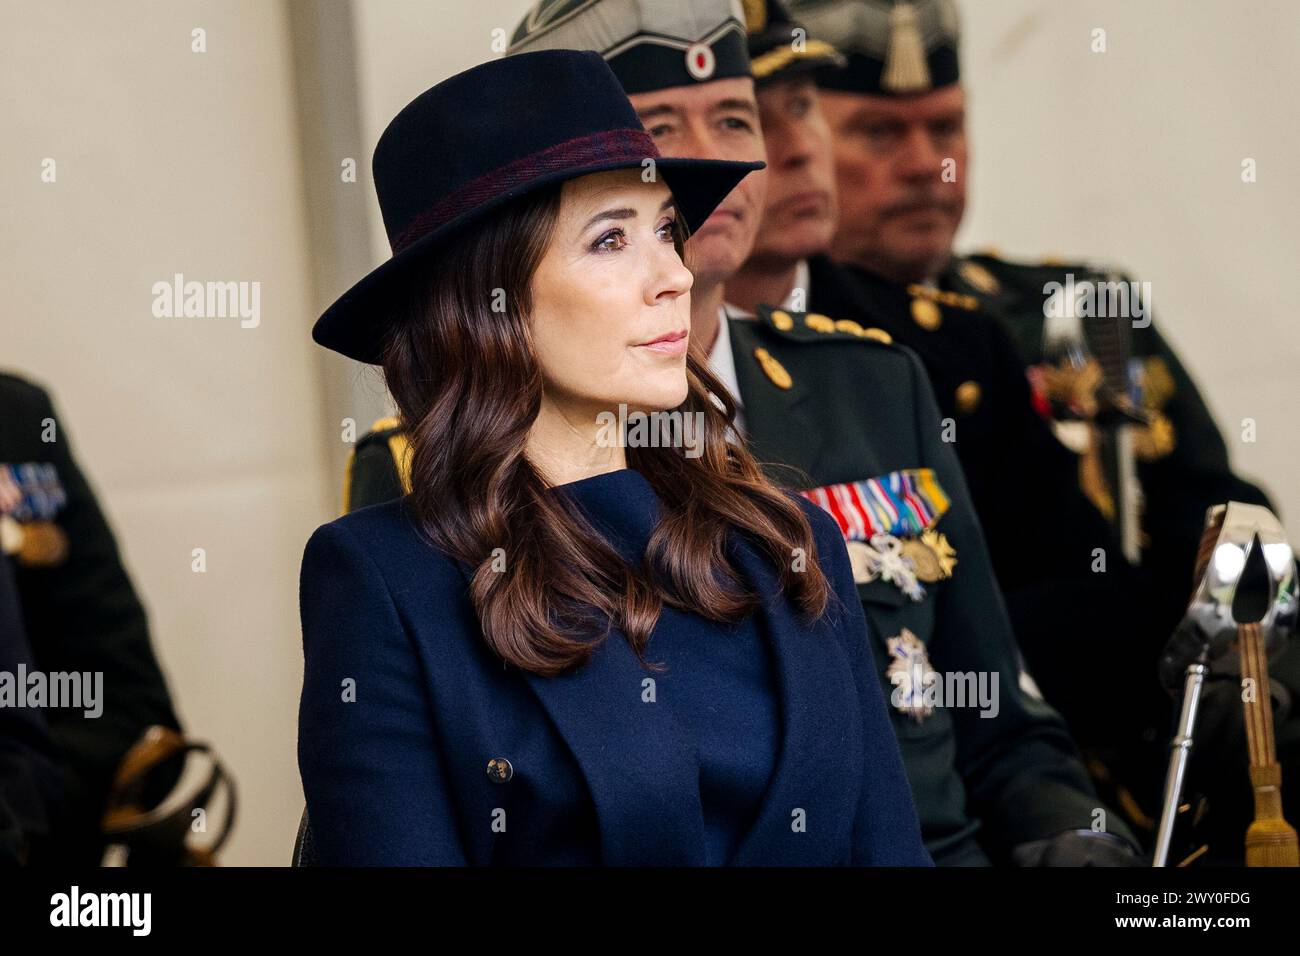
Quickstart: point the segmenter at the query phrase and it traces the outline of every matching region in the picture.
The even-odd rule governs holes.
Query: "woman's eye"
[[[670,242],[675,241],[675,231],[676,219],[668,219],[657,228],[657,234],[661,241]]]
[[[618,251],[626,245],[626,237],[622,229],[614,229],[604,234],[593,243],[592,249],[601,252],[607,252]]]

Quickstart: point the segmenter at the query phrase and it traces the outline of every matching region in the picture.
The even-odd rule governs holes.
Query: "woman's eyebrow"
[[[584,231],[596,223],[605,220],[622,220],[636,218],[637,214],[636,210],[629,207],[607,209],[593,215],[583,226],[581,231]],[[663,203],[660,208],[660,212],[667,210],[673,205],[674,198],[670,195]]]
[[[590,218],[582,227],[582,231],[584,231],[595,223],[605,220],[621,220],[635,218],[637,214],[634,209],[625,207],[608,209],[597,213]]]

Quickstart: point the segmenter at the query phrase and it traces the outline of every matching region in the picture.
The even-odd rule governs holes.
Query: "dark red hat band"
[[[639,165],[646,159],[661,159],[650,133],[643,130],[615,129],[588,134],[560,143],[523,157],[476,178],[443,196],[436,204],[414,218],[390,243],[395,255],[461,214],[476,208],[518,186],[535,183],[547,174],[608,163],[612,166],[623,164]]]

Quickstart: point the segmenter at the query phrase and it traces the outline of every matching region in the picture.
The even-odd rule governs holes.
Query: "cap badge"
[[[716,66],[716,57],[711,47],[703,43],[693,43],[687,49],[685,55],[685,62],[687,70],[691,77],[698,81],[704,81],[709,79],[713,76]]]
[[[899,3],[891,9],[889,21],[890,32],[886,63],[881,78],[882,88],[894,93],[914,93],[931,89],[932,82],[921,33],[917,11],[910,3]]]

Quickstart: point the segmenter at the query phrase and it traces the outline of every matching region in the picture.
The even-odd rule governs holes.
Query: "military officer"
[[[752,174],[692,239],[692,335],[739,402],[738,423],[775,478],[795,485],[835,516],[848,542],[873,635],[873,646],[929,850],[940,865],[982,865],[988,862],[1126,864],[1136,862],[1132,833],[1098,801],[1060,716],[1019,686],[1018,654],[958,462],[943,438],[931,386],[914,352],[893,345],[878,329],[763,306],[750,318],[724,304],[724,283],[749,254],[763,205],[763,177]],[[511,53],[548,48],[593,48],[606,56],[663,154],[761,160],[763,153],[743,16],[763,17],[766,6],[719,0],[573,3],[569,0],[542,0],[515,31]],[[352,464],[355,508],[362,469],[395,467],[359,450]],[[383,449],[384,438],[373,436],[364,447]]]
[[[342,512],[347,513],[357,508],[392,500],[410,491],[409,464],[406,459],[408,444],[398,418],[389,416],[376,420],[369,431],[359,439],[348,460],[344,483]]]
[[[1017,265],[991,255],[955,256],[951,242],[965,208],[967,151],[958,53],[959,25],[954,0],[793,0],[792,8],[813,34],[839,48],[847,63],[821,76],[821,104],[834,136],[840,215],[832,255],[874,280],[892,283],[935,302],[990,312],[1004,320],[1020,349],[1040,409],[1053,421],[1057,436],[1076,453],[1080,485],[1099,511],[1112,520],[1129,559],[1157,569],[1163,580],[1178,581],[1173,594],[1161,593],[1162,619],[1170,630],[1182,614],[1206,507],[1230,499],[1267,503],[1259,489],[1232,474],[1224,442],[1184,366],[1157,332],[1139,290],[1126,275],[1084,264]],[[960,322],[945,321],[941,310],[917,305],[915,323],[938,339],[956,335]]]
[[[919,285],[910,288],[830,261],[826,256],[836,225],[836,187],[830,130],[820,109],[816,78],[844,65],[844,57],[775,7],[766,27],[749,35],[769,165],[767,206],[754,251],[727,284],[728,301],[748,309],[765,300],[837,318],[843,326],[874,325],[918,353],[934,386],[948,441],[961,462],[1020,645],[1044,697],[1061,710],[1097,774],[1139,825],[1148,821],[1143,802],[1153,810],[1160,797],[1162,734],[1168,719],[1169,702],[1151,667],[1113,667],[1081,680],[1081,665],[1091,659],[1126,660],[1145,636],[1151,662],[1164,642],[1140,612],[1138,581],[1107,521],[1076,485],[1077,457],[1057,440],[1034,403],[1018,349],[998,317],[973,297]],[[1136,702],[1120,710],[1109,704],[1117,697]]]
[[[845,56],[845,65],[819,74],[820,100],[834,139],[840,217],[832,251],[866,287],[912,296],[913,332],[906,339],[921,351],[935,376],[941,405],[961,418],[962,386],[956,374],[941,385],[941,364],[958,362],[970,352],[967,329],[979,315],[993,315],[1011,332],[1032,387],[1032,400],[1070,454],[1078,486],[1108,523],[1114,544],[1105,548],[1108,574],[1120,569],[1140,592],[1130,611],[1108,626],[1080,628],[1078,634],[1137,634],[1132,653],[1113,654],[1098,646],[1108,669],[1149,667],[1186,606],[1197,545],[1207,506],[1229,500],[1268,503],[1263,491],[1232,473],[1223,439],[1184,366],[1158,332],[1138,284],[1116,270],[1064,263],[1016,264],[991,255],[955,256],[951,244],[965,208],[967,150],[958,52],[959,26],[954,0],[793,0],[792,8],[814,36],[831,43]],[[1033,642],[1040,625],[1059,617],[1059,603],[1049,588],[1011,593],[1030,666],[1046,682],[1079,666],[1070,642]],[[1143,707],[1134,728],[1157,747],[1165,736],[1156,713]],[[1060,542],[1061,552],[1076,563],[1092,550],[1091,535]],[[1095,615],[1105,604],[1071,602],[1070,617],[1091,609]],[[1083,697],[1061,703],[1073,716],[1090,705]],[[829,309],[839,303],[819,301],[813,276],[812,305]],[[1124,710],[1144,699],[1125,693]],[[1126,762],[1144,758],[1138,746]]]
[[[36,666],[44,672],[102,672],[102,715],[90,719],[77,709],[50,709],[45,713],[60,761],[64,799],[51,822],[48,836],[32,844],[31,862],[64,862],[98,865],[105,849],[100,824],[114,774],[123,756],[151,724],[180,729],[166,684],[151,646],[145,613],[122,563],[112,534],[92,491],[71,453],[66,424],[43,389],[14,375],[0,373],[0,496],[9,502],[3,522],[5,552],[12,554],[19,602]]]

